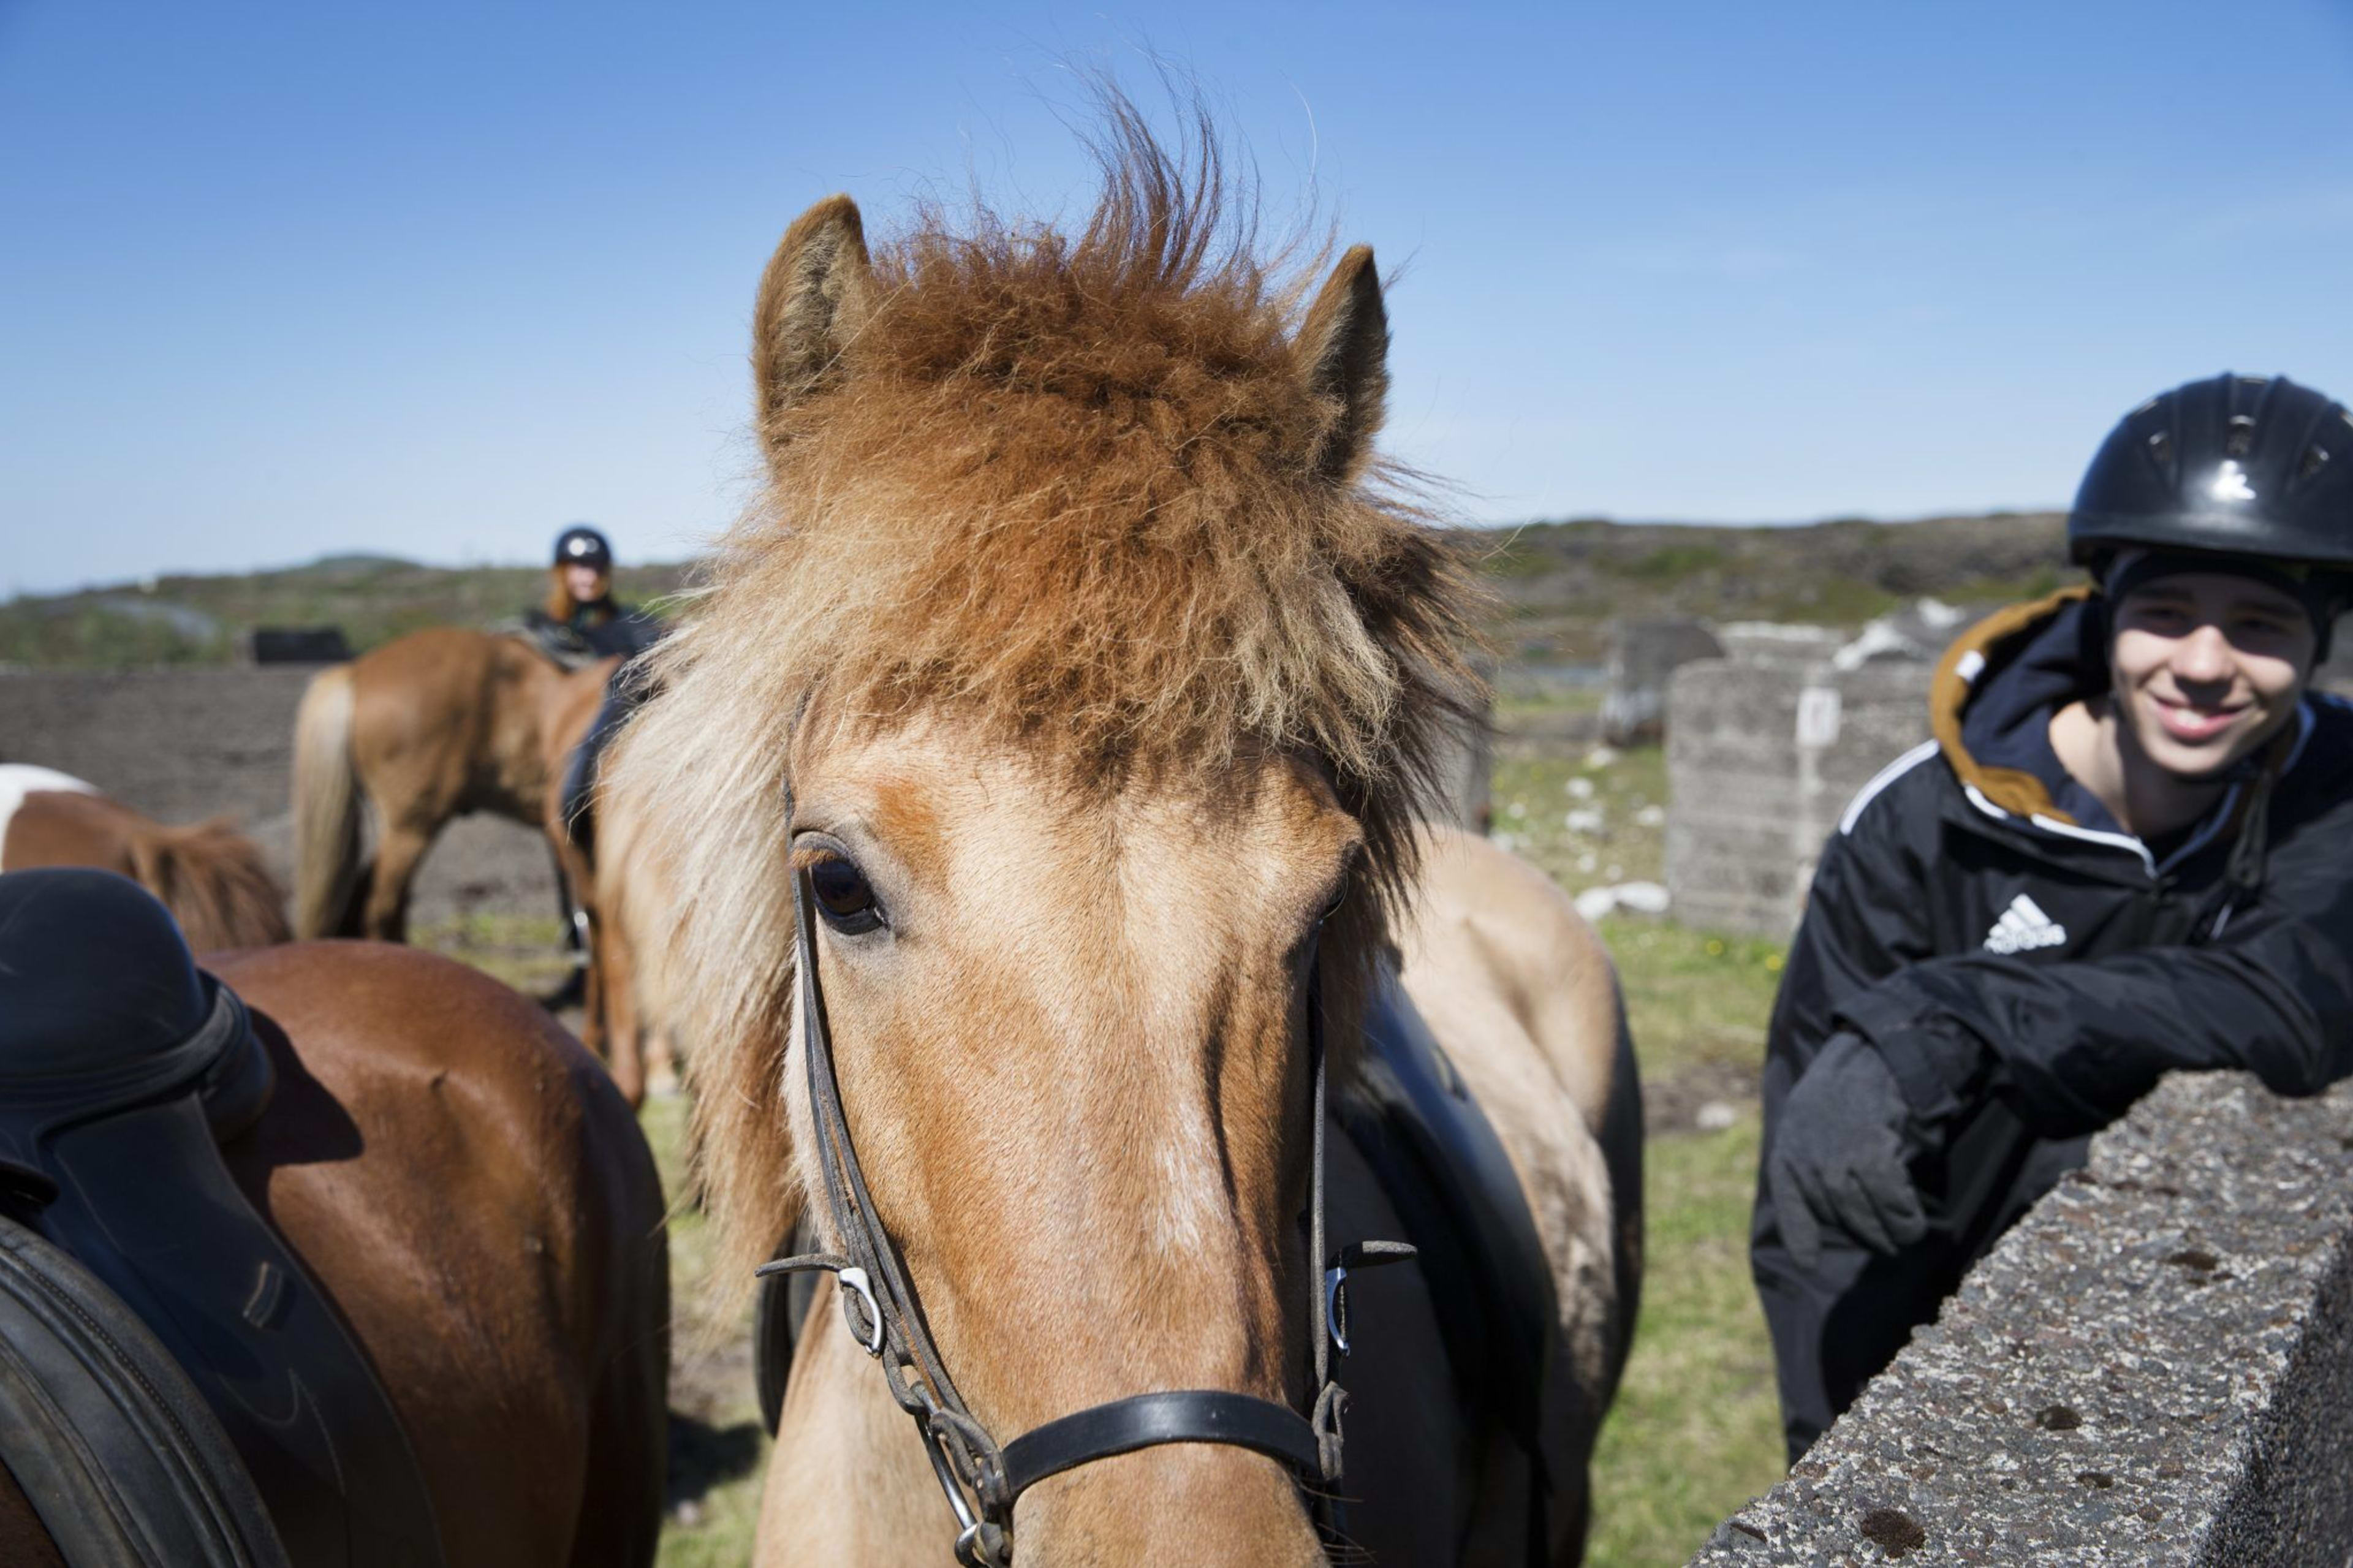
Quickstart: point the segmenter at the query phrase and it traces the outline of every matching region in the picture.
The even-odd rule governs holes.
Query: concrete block
[[[2353,1084],[2306,1100],[2273,1096],[2248,1074],[2174,1075],[2094,1142],[2089,1164],[2030,1212],[1782,1484],[1740,1510],[1691,1562],[1704,1568],[1904,1561],[1911,1568],[1955,1564],[2341,1568],[2353,1555]]]
[[[1667,681],[1674,670],[1690,662],[1723,658],[1725,650],[1706,624],[1689,617],[1626,619],[1612,623],[1602,716],[1603,737],[1609,743],[1620,746],[1655,742],[1662,735],[1665,715]]]
[[[1926,736],[1929,667],[1909,661],[1873,660],[1842,669],[1825,658],[1799,658],[1798,652],[1828,643],[1799,635],[1817,629],[1771,627],[1752,643],[1732,627],[1725,634],[1743,657],[1686,664],[1671,677],[1666,744],[1670,798],[1665,850],[1666,878],[1679,918],[1690,923],[1766,937],[1786,937],[1795,927],[1819,850],[1857,792],[1888,763]]]

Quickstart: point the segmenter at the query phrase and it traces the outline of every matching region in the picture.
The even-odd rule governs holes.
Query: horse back
[[[660,1518],[667,1364],[667,1260],[659,1180],[637,1125],[600,1066],[533,1005],[488,977],[428,953],[378,943],[305,943],[231,958],[217,971],[245,999],[279,1071],[278,1090],[259,1126],[222,1152],[249,1200],[284,1234],[338,1305],[377,1369],[423,1466],[451,1564],[649,1563]]]
[[[364,655],[349,667],[353,707],[350,733],[353,765],[380,810],[415,814],[434,825],[458,810],[489,809],[537,827],[548,780],[543,714],[548,690],[565,673],[521,638],[444,626],[410,633]]]

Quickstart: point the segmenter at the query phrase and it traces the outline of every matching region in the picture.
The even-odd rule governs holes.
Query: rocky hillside
[[[1903,523],[1839,521],[1800,527],[1747,528],[1577,521],[1464,533],[1462,541],[1494,591],[1494,639],[1507,658],[1538,663],[1594,663],[1604,656],[1607,623],[1615,616],[1693,615],[1721,620],[1799,620],[1852,626],[1920,595],[1974,604],[2040,594],[2064,578],[2062,518],[2055,514],[1998,514]],[[382,556],[341,556],[294,568],[237,575],[172,576],[0,604],[0,664],[94,668],[230,662],[251,627],[340,626],[358,651],[429,624],[485,625],[517,615],[543,591],[544,574],[535,568],[437,568]],[[679,591],[691,569],[679,564],[622,569],[621,598],[638,603]]]
[[[1469,537],[1500,603],[1494,635],[1506,657],[1537,661],[1593,662],[1604,657],[1607,622],[1618,616],[1688,615],[1714,619],[1810,622],[1852,627],[1923,595],[1963,604],[1997,603],[2044,594],[2073,575],[2064,563],[2063,514],[2000,514],[1898,523],[1842,520],[1799,527],[1743,528],[1588,521],[1547,522]]]

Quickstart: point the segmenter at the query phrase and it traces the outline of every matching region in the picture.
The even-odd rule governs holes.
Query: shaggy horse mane
[[[784,769],[795,731],[816,720],[878,730],[924,713],[948,713],[1059,763],[1081,790],[1141,778],[1212,781],[1250,747],[1303,751],[1322,758],[1369,841],[1342,944],[1369,954],[1411,874],[1415,835],[1453,732],[1481,709],[1466,659],[1473,590],[1404,475],[1358,455],[1335,472],[1325,455],[1351,411],[1314,386],[1296,342],[1319,257],[1293,268],[1254,255],[1255,232],[1203,118],[1174,154],[1114,96],[1099,142],[1103,194],[1076,237],[978,208],[960,225],[933,206],[874,253],[874,308],[813,390],[764,417],[770,483],[712,561],[693,620],[654,655],[663,689],[624,741],[611,780],[668,891],[648,956],[694,1074],[703,1180],[719,1216],[744,1248],[765,1251],[795,1206],[780,1102],[793,948]]]

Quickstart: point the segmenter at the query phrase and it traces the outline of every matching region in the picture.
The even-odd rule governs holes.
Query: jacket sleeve
[[[2271,847],[2263,888],[2206,944],[2153,947],[2099,960],[2044,963],[1978,952],[1915,963],[1842,1003],[1834,1014],[1881,1050],[1915,1110],[1934,1119],[1988,1087],[2006,1096],[2044,1136],[2073,1136],[2110,1123],[2169,1069],[2249,1069],[2276,1093],[2313,1094],[2353,1070],[2353,800],[2317,816]]]
[[[1768,1033],[1767,1098],[1774,1102],[1839,1027],[1840,1005],[1933,953],[1921,858],[1903,836],[1904,815],[1892,800],[1873,801],[1850,827],[1831,834],[1818,860],[1802,921],[1789,950]]]

